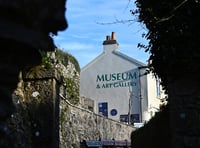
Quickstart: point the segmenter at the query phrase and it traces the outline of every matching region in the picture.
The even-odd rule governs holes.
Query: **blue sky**
[[[143,25],[135,21],[127,23],[122,23],[106,24],[111,23],[118,21],[116,20],[122,21],[131,20],[135,20],[135,17],[130,14],[130,9],[135,8],[133,0],[67,0],[67,5],[66,18],[69,25],[67,29],[58,33],[58,35],[53,37],[55,45],[62,50],[71,54],[77,59],[81,68],[97,57],[97,56],[103,52],[103,47],[102,43],[106,38],[107,35],[111,35],[112,32],[116,32],[116,37],[119,44],[119,51],[129,56],[146,64],[149,56],[149,54],[145,53],[144,49],[137,48],[137,43],[142,43],[147,44],[146,39],[142,38],[142,33],[146,32]]]

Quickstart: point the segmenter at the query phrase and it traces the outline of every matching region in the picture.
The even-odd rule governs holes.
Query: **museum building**
[[[106,40],[103,43],[103,52],[93,60],[81,69],[80,78],[80,96],[83,97],[92,99],[94,102],[94,112],[115,120],[131,124],[138,123],[144,123],[148,121],[158,111],[160,106],[162,102],[161,101],[165,96],[164,92],[160,84],[160,80],[156,78],[152,73],[146,74],[147,65],[120,52],[118,48],[118,43],[116,39],[116,33],[112,32],[111,36],[106,36]]]

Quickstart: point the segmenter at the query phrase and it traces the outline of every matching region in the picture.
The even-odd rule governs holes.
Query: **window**
[[[157,97],[160,97],[161,93],[160,88],[160,81],[157,77],[156,80],[156,91],[157,95],[156,93]]]
[[[106,117],[108,117],[108,103],[106,102],[102,102],[98,103],[98,105],[99,113]]]

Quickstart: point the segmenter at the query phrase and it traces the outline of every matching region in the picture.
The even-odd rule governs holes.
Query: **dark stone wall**
[[[1,122],[2,134],[1,133],[0,147],[17,148],[35,148],[39,147],[46,148],[59,148],[59,101],[58,97],[60,85],[60,79],[56,73],[54,69],[45,70],[39,66],[36,66],[20,74],[20,80],[17,88],[12,95],[13,100],[13,104],[15,108],[15,112],[13,112],[7,120],[3,122]]]
[[[55,52],[49,52],[44,55],[45,51],[42,55],[43,62],[38,65],[25,67],[22,71],[19,72],[18,78],[18,82],[13,92],[10,96],[11,97],[12,105],[15,110],[4,120],[0,122],[0,147],[4,148],[36,148],[40,147],[45,148],[58,148],[60,145],[59,129],[60,125],[60,118],[59,114],[60,110],[60,94],[61,94],[70,100],[74,98],[79,98],[79,73],[76,69],[73,63],[69,59],[68,65],[63,65],[59,60],[55,58]],[[69,84],[66,78],[71,78],[71,79],[75,85]],[[67,93],[68,89],[73,90],[77,90],[78,92],[73,92]],[[73,93],[73,98],[69,98],[71,93]]]

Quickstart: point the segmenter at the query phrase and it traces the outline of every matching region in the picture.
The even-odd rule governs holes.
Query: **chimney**
[[[110,41],[110,36],[108,34],[106,37],[107,42],[109,39]]]
[[[116,33],[114,32],[112,32],[112,40],[116,40]]]
[[[105,53],[106,52],[110,52],[118,50],[118,43],[116,39],[116,34],[117,33],[113,32],[112,31],[111,36],[109,35],[106,36],[106,39],[103,43]]]
[[[111,37],[108,35],[107,34],[106,39],[103,43],[103,45],[112,44],[117,44],[118,45],[117,41],[116,40],[116,33],[114,32],[112,32]]]

